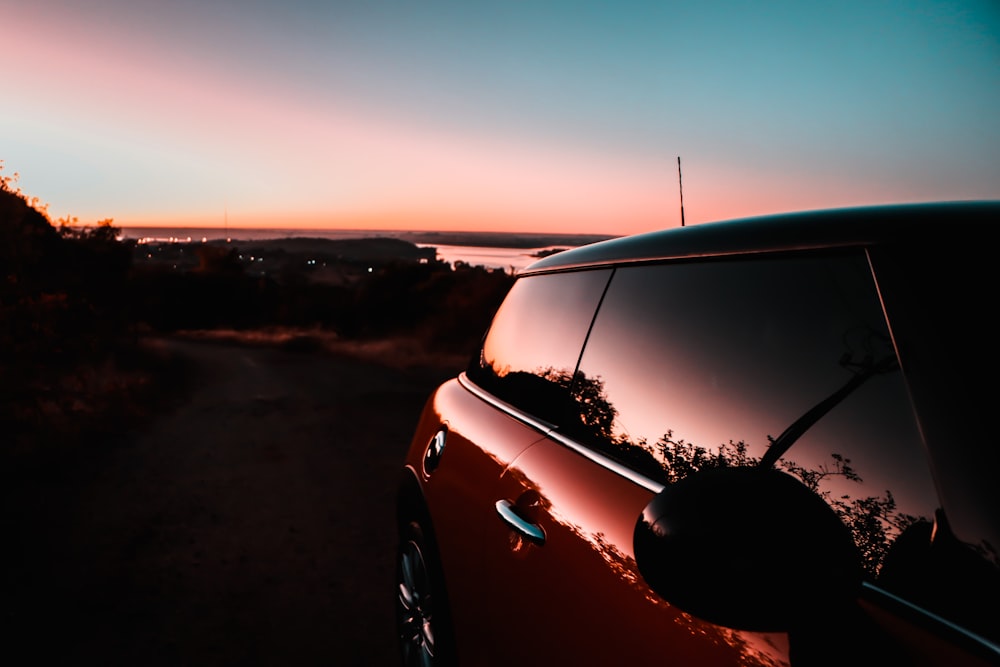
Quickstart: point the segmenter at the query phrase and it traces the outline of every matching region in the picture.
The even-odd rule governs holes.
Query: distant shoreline
[[[154,239],[160,241],[209,241],[226,240],[257,241],[292,238],[343,239],[378,238],[394,238],[408,241],[415,244],[430,244],[508,248],[539,248],[555,246],[575,247],[613,238],[613,235],[508,232],[474,232],[378,230],[313,229],[169,227],[121,227],[123,237],[130,239]]]

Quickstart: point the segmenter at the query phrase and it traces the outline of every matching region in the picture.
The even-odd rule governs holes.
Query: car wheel
[[[407,667],[439,667],[452,664],[449,633],[450,629],[447,617],[447,604],[441,583],[440,569],[433,546],[426,538],[421,526],[415,522],[409,522],[401,533],[397,556],[396,571],[397,595],[396,610],[397,626],[402,666]]]

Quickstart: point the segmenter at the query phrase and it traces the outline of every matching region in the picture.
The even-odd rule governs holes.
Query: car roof
[[[696,224],[606,240],[560,252],[538,260],[521,270],[518,275],[670,259],[677,259],[865,245],[904,238],[959,239],[988,225],[1000,225],[1000,201],[954,201],[887,205],[807,211]]]

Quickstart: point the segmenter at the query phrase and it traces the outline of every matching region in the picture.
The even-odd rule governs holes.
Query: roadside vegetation
[[[321,281],[293,270],[265,276],[252,272],[239,258],[238,249],[207,245],[197,249],[198,260],[186,270],[136,260],[140,255],[134,241],[122,240],[111,219],[80,226],[75,219],[50,220],[45,206],[19,189],[16,175],[6,176],[0,161],[0,421],[8,454],[40,447],[73,447],[95,436],[123,429],[183,392],[187,375],[184,368],[148,343],[162,335],[191,336],[257,345],[280,345],[313,353],[351,353],[398,365],[462,364],[471,353],[514,277],[502,271],[408,258],[366,263],[363,272],[345,258],[338,270],[347,280]]]

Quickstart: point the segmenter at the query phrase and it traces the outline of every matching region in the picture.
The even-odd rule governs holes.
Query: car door
[[[676,609],[651,592],[638,572],[632,550],[632,533],[641,511],[654,495],[654,485],[600,455],[589,454],[557,436],[537,442],[517,457],[502,477],[497,500],[509,509],[484,527],[483,546],[491,555],[490,597],[498,603],[487,608],[490,623],[502,639],[493,644],[490,665],[604,664],[609,665],[780,665],[787,646],[783,635],[745,632],[710,625]]]

